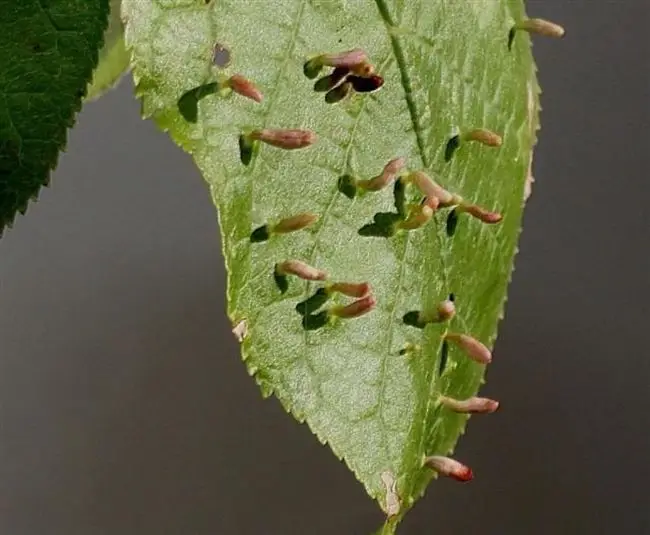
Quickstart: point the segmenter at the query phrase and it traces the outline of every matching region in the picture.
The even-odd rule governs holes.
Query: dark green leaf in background
[[[17,212],[24,213],[29,202],[49,180],[50,172],[56,165],[59,153],[65,146],[67,129],[73,124],[75,115],[79,110],[95,65],[107,23],[109,0],[0,0],[0,233],[13,221]]]

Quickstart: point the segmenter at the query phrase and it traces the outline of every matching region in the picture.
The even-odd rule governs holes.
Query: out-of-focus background
[[[277,400],[264,401],[245,371],[225,314],[225,287],[216,216],[203,181],[189,159],[150,123],[141,121],[129,79],[115,91],[84,109],[49,188],[0,242],[0,535],[370,535],[382,516],[347,469],[303,427],[284,414]],[[649,4],[640,0],[539,0],[528,2],[529,14],[559,21],[569,30],[565,41],[534,40],[543,88],[543,128],[536,156],[534,194],[530,200],[514,279],[485,393],[502,400],[502,411],[488,418],[474,418],[456,454],[473,465],[477,478],[469,485],[435,482],[404,524],[403,534],[488,535],[650,535],[650,430],[649,280],[650,126]]]

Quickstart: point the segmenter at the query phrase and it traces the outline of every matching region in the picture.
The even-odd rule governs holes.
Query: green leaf
[[[104,44],[99,54],[99,61],[87,90],[86,101],[95,100],[117,85],[128,70],[130,58],[125,46],[123,36],[124,28],[120,16],[121,0],[111,0],[109,24],[104,34]]]
[[[451,343],[442,375],[438,374],[446,330],[469,334],[490,346],[494,342],[513,263],[537,121],[537,88],[528,35],[519,31],[509,52],[508,32],[524,15],[521,0],[451,2],[444,0],[277,0],[270,2],[171,0],[156,2],[125,0],[126,41],[133,54],[134,76],[145,113],[192,155],[208,183],[219,214],[228,279],[228,314],[241,338],[244,361],[265,395],[275,394],[286,408],[343,459],[385,511],[389,500],[382,473],[394,475],[401,509],[381,533],[392,533],[397,522],[423,492],[433,474],[423,466],[424,455],[451,453],[468,417],[438,404],[439,394],[461,399],[477,394],[485,369]],[[448,208],[441,208],[422,229],[393,231],[395,209],[392,188],[356,196],[338,191],[339,178],[346,174],[366,180],[379,174],[389,159],[405,157],[409,170],[425,170],[450,190],[482,206],[504,213],[503,222],[489,226],[461,212],[451,237],[446,234]],[[331,281],[370,282],[378,307],[360,318],[339,320],[317,329],[318,317],[305,327],[295,307],[324,285],[292,278],[284,295],[274,281],[274,264],[289,259],[301,260],[328,273]],[[328,104],[304,73],[304,61],[315,54],[359,48],[363,48],[386,82],[379,91],[368,94],[354,93],[337,104]],[[240,161],[240,135],[256,128],[310,129],[319,136],[314,146],[293,151],[243,140],[242,149],[254,147],[249,166]],[[194,113],[181,115],[178,103],[184,94],[237,73],[253,80],[265,95],[262,105],[226,91],[198,91]],[[252,244],[249,237],[256,228],[302,212],[319,214],[319,222],[303,230]],[[429,323],[422,329],[404,324],[403,315],[412,310],[431,311],[453,292],[458,314],[448,323]],[[446,143],[456,134],[483,127],[503,134],[503,146],[494,149],[475,142],[462,142],[448,164],[445,160]],[[212,62],[214,47],[230,50],[230,66],[218,69]],[[390,237],[361,236],[358,229],[370,223]],[[324,307],[352,301],[335,293]],[[420,200],[409,185],[406,200]]]
[[[65,146],[67,128],[72,126],[96,62],[108,16],[109,0],[0,0],[0,129],[0,235],[6,225],[11,224],[17,212],[24,213],[28,203],[49,180],[49,173],[56,165],[59,151]]]

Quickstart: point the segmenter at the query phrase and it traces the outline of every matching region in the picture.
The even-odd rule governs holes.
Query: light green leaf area
[[[111,9],[109,23],[104,35],[104,44],[99,54],[99,62],[93,74],[92,80],[88,87],[86,101],[96,100],[107,91],[115,87],[129,68],[130,58],[125,46],[123,37],[124,29],[120,16],[121,0],[111,0],[110,5]]]
[[[144,112],[194,157],[218,207],[228,279],[228,314],[234,326],[244,320],[248,328],[241,347],[245,364],[266,395],[274,394],[348,465],[384,510],[387,492],[380,474],[389,470],[396,478],[402,516],[421,495],[433,474],[422,466],[423,456],[451,452],[468,418],[438,404],[439,394],[461,399],[477,394],[485,369],[452,345],[444,372],[438,375],[443,334],[448,330],[470,334],[491,347],[501,317],[521,222],[524,191],[536,130],[537,88],[528,35],[517,33],[511,52],[507,45],[509,28],[523,16],[522,0],[394,0],[277,0],[271,1],[125,0],[126,40],[134,55],[134,73]],[[454,237],[448,237],[444,226],[449,209],[440,209],[425,227],[386,238],[362,237],[357,231],[379,212],[394,211],[392,188],[350,199],[337,191],[337,179],[345,173],[370,179],[395,157],[404,157],[410,170],[425,169],[449,190],[505,216],[501,223],[490,226],[462,213]],[[288,292],[282,295],[273,281],[274,263],[295,258],[327,271],[332,281],[369,281],[377,300],[377,309],[359,318],[340,320],[314,331],[304,331],[295,304],[311,295],[319,285],[291,278]],[[341,51],[362,47],[386,82],[377,93],[355,95],[337,104],[327,104],[303,73],[304,60],[313,54]],[[254,82],[266,96],[261,105],[235,94],[214,94],[199,100],[197,123],[188,123],[179,112],[177,101],[187,91],[217,79],[218,74],[240,73]],[[306,128],[318,134],[317,144],[294,152],[260,144],[249,167],[241,163],[237,137],[248,128]],[[254,228],[304,211],[320,215],[319,221],[309,229],[251,244],[249,237]],[[421,330],[404,324],[401,317],[410,310],[430,310],[454,292],[458,315],[448,324],[431,324]],[[463,144],[448,164],[443,157],[450,136],[479,126],[503,134],[503,147],[493,148],[476,143]],[[211,63],[215,44],[228,47],[232,56],[228,69],[220,71]],[[408,343],[421,349],[400,356]],[[334,297],[332,302],[347,303],[350,298]]]

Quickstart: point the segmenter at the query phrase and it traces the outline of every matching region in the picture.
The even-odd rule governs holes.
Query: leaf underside
[[[491,347],[501,318],[521,221],[524,190],[537,125],[537,88],[528,35],[517,35],[511,52],[506,45],[510,27],[523,16],[522,0],[456,2],[444,0],[280,0],[271,1],[125,0],[126,36],[143,111],[193,156],[208,184],[219,214],[228,279],[228,314],[234,326],[245,319],[248,328],[242,344],[244,362],[266,396],[273,393],[299,421],[306,421],[314,433],[348,464],[373,498],[385,509],[386,489],[380,475],[387,470],[396,476],[402,516],[421,495],[433,475],[422,466],[423,456],[451,452],[468,418],[437,405],[438,394],[461,399],[477,394],[485,369],[452,346],[443,375],[437,373],[445,329],[468,333]],[[366,179],[378,175],[385,163],[395,157],[405,157],[409,170],[426,169],[450,190],[505,216],[499,225],[487,225],[461,214],[453,238],[446,235],[446,210],[439,210],[424,228],[385,238],[359,236],[358,232],[376,213],[393,211],[392,191],[387,190],[350,199],[337,191],[337,179],[345,173]],[[274,263],[295,258],[327,271],[333,281],[370,281],[378,303],[376,309],[363,317],[341,321],[313,331],[304,330],[295,306],[320,286],[290,278],[288,291],[282,295],[273,280]],[[335,105],[327,104],[303,73],[305,58],[318,53],[340,51],[363,47],[386,82],[378,93],[354,95]],[[318,134],[316,145],[292,152],[261,144],[248,167],[239,160],[238,136],[248,128],[306,128]],[[179,112],[178,99],[188,91],[237,72],[254,81],[266,97],[261,105],[237,95],[212,94],[199,101],[196,123],[187,122]],[[309,229],[251,244],[249,237],[254,228],[304,211],[320,215],[319,221]],[[410,310],[430,310],[451,293],[455,294],[457,314],[449,325],[433,324],[419,330],[404,324],[401,317]],[[503,147],[496,149],[473,143],[462,145],[448,164],[444,157],[446,142],[459,131],[480,127],[502,133]],[[214,46],[229,48],[231,64],[223,70],[212,64]],[[421,350],[399,355],[408,342]]]
[[[104,35],[104,44],[99,53],[99,60],[88,88],[85,100],[90,101],[98,99],[107,91],[115,87],[120,81],[129,68],[130,56],[125,47],[123,35],[124,28],[120,16],[121,0],[111,0],[109,23]]]
[[[64,148],[67,128],[73,125],[75,113],[80,109],[85,90],[97,61],[98,52],[107,23],[109,0],[0,0],[0,234],[13,220],[17,212],[24,213],[29,202],[48,181],[50,172],[56,165],[59,152]]]

